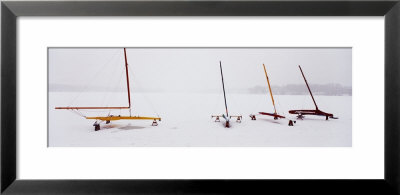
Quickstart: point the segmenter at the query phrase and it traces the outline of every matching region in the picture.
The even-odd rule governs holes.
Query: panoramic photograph
[[[48,147],[55,147],[292,147],[352,147],[352,47],[289,48],[236,47],[220,48],[164,48],[112,47],[108,48],[72,47],[49,47],[48,52]]]

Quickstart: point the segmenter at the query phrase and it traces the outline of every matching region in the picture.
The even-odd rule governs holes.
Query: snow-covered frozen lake
[[[269,94],[243,94],[237,93],[227,94],[228,109],[230,115],[243,115],[243,123],[236,123],[232,117],[231,128],[225,128],[223,120],[216,122],[211,118],[211,114],[223,114],[225,110],[222,94],[204,93],[132,93],[132,100],[133,104],[132,115],[147,116],[155,116],[159,115],[162,119],[158,126],[151,126],[152,121],[144,120],[127,120],[113,121],[109,124],[101,123],[101,131],[95,131],[93,126],[94,120],[88,120],[68,110],[54,110],[55,106],[127,106],[127,98],[126,93],[115,92],[106,94],[99,92],[87,93],[83,97],[79,93],[65,92],[49,92],[49,121],[48,125],[49,147],[66,147],[72,146],[83,147],[106,147],[110,146],[145,147],[198,147],[261,147],[265,146],[272,147],[352,147],[352,96],[315,96],[319,109],[331,113],[340,118],[326,121],[324,117],[308,116],[303,120],[297,120],[295,116],[288,113],[289,109],[314,109],[310,95],[274,95],[278,113],[287,117],[287,119],[274,120],[268,116],[258,116],[256,121],[250,120],[249,114],[256,114],[260,112],[273,112],[273,107]],[[82,110],[81,112],[86,116],[106,116],[110,111]],[[128,110],[117,110],[110,113],[116,115],[129,115]],[[294,126],[288,126],[288,118],[297,121]]]

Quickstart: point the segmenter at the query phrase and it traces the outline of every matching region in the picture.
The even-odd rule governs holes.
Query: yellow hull
[[[159,117],[149,117],[133,116],[108,116],[106,117],[84,117],[87,119],[93,119],[105,121],[124,120],[157,120],[161,121],[161,118]]]

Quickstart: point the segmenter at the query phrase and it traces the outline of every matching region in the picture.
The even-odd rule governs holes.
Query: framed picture
[[[400,192],[398,152],[399,135],[397,131],[399,67],[398,46],[400,12],[399,1],[301,1],[26,1],[2,1],[1,6],[1,111],[1,192],[8,194],[34,193],[47,194],[105,193],[116,194],[173,193],[204,194],[267,193],[273,191],[283,194],[301,193],[316,194],[360,193],[396,194]]]
[[[49,47],[48,52],[48,147],[103,147],[107,146],[164,147],[275,147],[352,147],[352,57],[352,48],[240,48],[236,47],[226,48],[177,48],[70,48],[59,48]],[[309,85],[303,69],[308,69],[308,73],[315,76]],[[295,108],[301,106],[313,110]],[[326,129],[323,133],[314,129]],[[97,132],[98,136],[93,136],[93,130]],[[330,63],[321,67],[320,63]],[[272,140],[265,139],[273,136]],[[268,65],[261,63],[267,61]],[[233,128],[236,133],[232,134]]]

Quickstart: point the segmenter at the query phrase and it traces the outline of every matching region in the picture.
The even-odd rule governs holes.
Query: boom
[[[309,86],[307,81],[302,70],[301,66],[299,64],[299,68],[303,77],[309,92],[311,96],[313,101],[317,111],[318,110],[319,110],[315,100]]]
[[[72,110],[87,109],[130,109],[130,107],[55,107],[55,109],[63,109]]]

